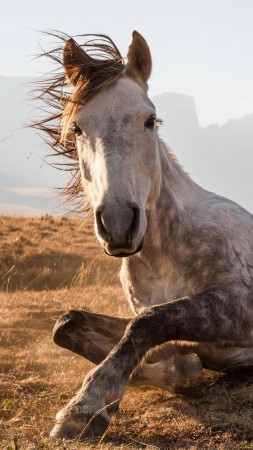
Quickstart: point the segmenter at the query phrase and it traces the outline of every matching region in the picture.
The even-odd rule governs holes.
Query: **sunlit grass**
[[[119,262],[103,255],[94,238],[91,224],[69,219],[56,219],[49,216],[37,219],[0,218],[1,257],[0,328],[0,449],[8,450],[77,450],[93,448],[110,449],[152,449],[156,448],[171,449],[253,449],[253,379],[249,376],[232,377],[206,372],[204,385],[200,389],[198,399],[172,395],[157,389],[129,389],[122,402],[120,411],[116,415],[101,442],[87,443],[51,441],[48,436],[54,422],[55,413],[69,400],[81,383],[92,364],[82,358],[56,346],[51,339],[52,330],[57,317],[70,309],[88,308],[93,311],[127,317],[131,314],[118,281]]]

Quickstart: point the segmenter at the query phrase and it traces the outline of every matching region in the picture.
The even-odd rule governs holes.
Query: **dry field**
[[[97,448],[104,450],[115,449],[253,449],[253,377],[249,375],[228,376],[206,372],[205,381],[196,398],[177,396],[158,390],[146,388],[127,391],[119,411],[101,442],[52,442],[48,437],[56,413],[69,399],[80,385],[85,373],[93,366],[80,357],[55,346],[51,339],[52,328],[57,317],[71,308],[87,308],[92,311],[123,316],[130,314],[118,281],[119,261],[104,256],[94,238],[91,225],[73,219],[45,217],[38,219],[0,217],[0,310],[1,314],[0,331],[0,450],[77,450]]]

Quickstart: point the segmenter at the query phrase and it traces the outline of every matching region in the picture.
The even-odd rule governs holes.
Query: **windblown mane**
[[[99,34],[93,35],[81,35],[77,38],[85,38],[84,44],[77,44],[91,56],[90,60],[85,64],[85,69],[89,65],[91,75],[88,80],[81,78],[75,87],[71,87],[64,71],[62,54],[64,45],[70,37],[61,33],[47,33],[51,36],[55,37],[60,40],[60,46],[50,51],[43,51],[40,56],[46,56],[58,65],[56,69],[40,80],[39,87],[34,91],[39,93],[35,97],[42,100],[44,107],[41,108],[43,112],[44,118],[33,123],[32,127],[43,132],[44,139],[49,146],[53,149],[53,153],[47,156],[52,156],[57,155],[66,157],[69,160],[65,163],[53,163],[52,165],[62,170],[70,171],[72,176],[69,182],[61,191],[68,201],[77,201],[78,206],[74,210],[86,210],[89,205],[84,205],[84,198],[79,167],[75,136],[70,126],[71,121],[73,116],[79,107],[85,104],[96,94],[114,84],[117,80],[125,71],[125,63],[118,49],[112,40],[108,36]]]

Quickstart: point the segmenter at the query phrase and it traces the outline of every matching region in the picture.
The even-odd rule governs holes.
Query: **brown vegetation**
[[[0,289],[6,291],[53,290],[63,288],[69,288],[73,285],[83,286],[90,285],[110,285],[118,282],[117,271],[118,264],[116,260],[107,257],[106,272],[104,264],[105,260],[95,239],[91,223],[63,218],[57,219],[47,215],[40,218],[16,218],[0,217]]]
[[[199,398],[189,398],[173,395],[157,389],[145,388],[127,391],[121,406],[102,442],[87,443],[73,442],[52,442],[48,437],[56,413],[73,394],[92,365],[80,357],[55,346],[51,339],[52,328],[57,317],[71,308],[88,308],[93,311],[123,316],[131,314],[118,281],[119,261],[104,256],[94,237],[91,224],[76,220],[46,216],[38,219],[0,217],[0,310],[1,314],[0,333],[0,449],[40,450],[76,450],[96,448],[107,449],[142,449],[253,449],[253,376],[228,376],[206,372],[204,385],[199,391]]]

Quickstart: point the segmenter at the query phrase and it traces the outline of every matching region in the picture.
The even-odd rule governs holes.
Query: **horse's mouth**
[[[111,256],[119,258],[123,258],[132,256],[137,253],[141,251],[143,247],[144,243],[144,238],[142,238],[138,246],[135,251],[131,252],[127,251],[124,251],[124,249],[119,249],[119,251],[115,250],[113,251],[115,252],[111,253],[107,250],[104,248],[105,253],[109,256]]]

